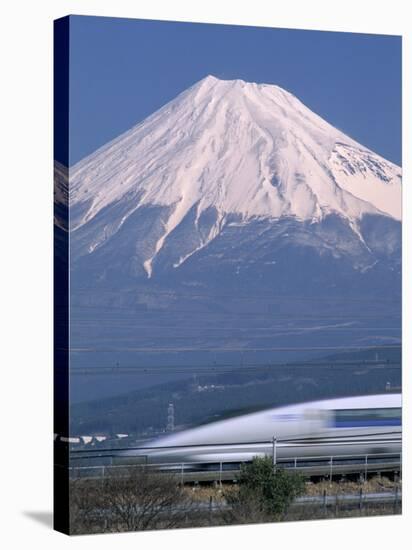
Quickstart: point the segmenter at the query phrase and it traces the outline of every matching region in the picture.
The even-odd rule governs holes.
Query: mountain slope
[[[71,323],[71,366],[140,366],[173,365],[185,366],[304,359],[326,349],[391,345],[400,343],[401,247],[401,170],[322,120],[291,94],[276,86],[205,78],[139,124],[69,170]],[[79,400],[157,383],[158,377],[149,375],[114,376],[86,385],[74,379],[70,390]]]
[[[401,173],[399,168],[354,141],[313,113],[291,94],[274,85],[246,83],[240,80],[224,81],[209,76],[193,86],[140,124],[82,161],[70,170],[70,193],[73,258],[95,254],[99,248],[108,246],[126,223],[139,237],[130,243],[129,256],[133,257],[134,274],[151,278],[162,251],[183,225],[191,225],[190,233],[178,255],[172,255],[170,267],[177,269],[188,259],[211,243],[230,223],[247,224],[252,221],[289,219],[317,224],[329,216],[339,216],[362,243],[363,238],[360,228],[361,219],[368,214],[401,220]]]

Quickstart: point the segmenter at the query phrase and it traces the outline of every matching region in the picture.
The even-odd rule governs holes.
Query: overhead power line
[[[203,347],[199,345],[195,347],[169,347],[165,348],[141,347],[112,347],[114,348],[76,347],[68,348],[64,347],[56,348],[56,351],[65,351],[75,353],[116,353],[134,352],[145,353],[158,353],[167,352],[171,353],[182,352],[217,352],[221,353],[232,352],[241,352],[245,353],[252,352],[275,352],[279,351],[284,352],[319,351],[364,351],[366,346],[323,346],[301,347],[269,347],[265,348],[237,347]],[[397,349],[401,347],[400,343],[394,344],[370,344],[369,349],[377,350],[378,349]]]
[[[367,361],[325,362],[306,362],[270,363],[252,363],[241,365],[233,363],[229,363],[218,365],[183,366],[181,365],[161,365],[153,366],[131,365],[74,367],[68,371],[70,375],[109,375],[128,374],[151,375],[180,374],[222,374],[233,373],[237,374],[244,373],[252,373],[258,371],[271,371],[287,369],[293,369],[328,368],[334,371],[338,370],[361,369],[367,368],[374,369],[397,370],[401,367],[400,361],[387,361],[365,360]]]

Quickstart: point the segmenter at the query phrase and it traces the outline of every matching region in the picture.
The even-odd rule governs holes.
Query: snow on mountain
[[[290,219],[307,224],[318,224],[332,215],[344,220],[358,240],[364,242],[360,227],[365,216],[381,216],[394,220],[401,219],[401,169],[364,147],[335,128],[314,113],[290,93],[274,85],[248,83],[241,80],[226,81],[207,76],[142,122],[80,162],[70,169],[70,224],[75,257],[93,255],[112,242],[115,248],[128,245],[149,278],[162,251],[189,224],[191,230],[185,232],[185,242],[172,264],[175,270],[215,240],[230,224],[245,225],[251,222]],[[127,224],[128,232],[120,244],[118,234]]]

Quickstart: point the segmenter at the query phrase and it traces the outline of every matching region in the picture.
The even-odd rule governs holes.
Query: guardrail
[[[366,482],[369,474],[386,471],[394,471],[401,475],[402,461],[401,453],[373,453],[367,454],[311,456],[277,459],[274,463],[274,467],[300,472],[308,477],[319,476],[325,476],[332,480],[334,475],[343,474],[360,474]],[[116,464],[77,466],[69,465],[69,473],[71,478],[85,477],[94,478],[103,478],[113,472],[130,471],[131,468],[147,468],[151,470],[178,475],[181,483],[197,481],[215,481],[220,484],[224,481],[236,479],[242,464],[248,461],[230,462],[211,460],[202,462],[192,461],[149,463],[145,461],[135,464]]]

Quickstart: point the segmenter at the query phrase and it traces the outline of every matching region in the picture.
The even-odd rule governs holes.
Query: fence
[[[280,459],[273,455],[274,467],[282,468],[301,473],[308,477],[321,476],[328,477],[331,482],[334,476],[349,474],[359,474],[363,481],[367,481],[368,475],[378,472],[395,472],[401,475],[401,453],[373,453],[372,454],[319,456],[298,456]],[[115,471],[121,473],[122,469],[127,470],[144,467],[158,471],[172,473],[179,477],[181,483],[200,481],[217,482],[221,485],[222,481],[235,480],[242,464],[248,461],[230,462],[212,460],[203,462],[193,461],[149,463],[145,461],[137,463],[94,465],[78,466],[70,465],[69,470],[70,478],[85,477],[103,477]]]

